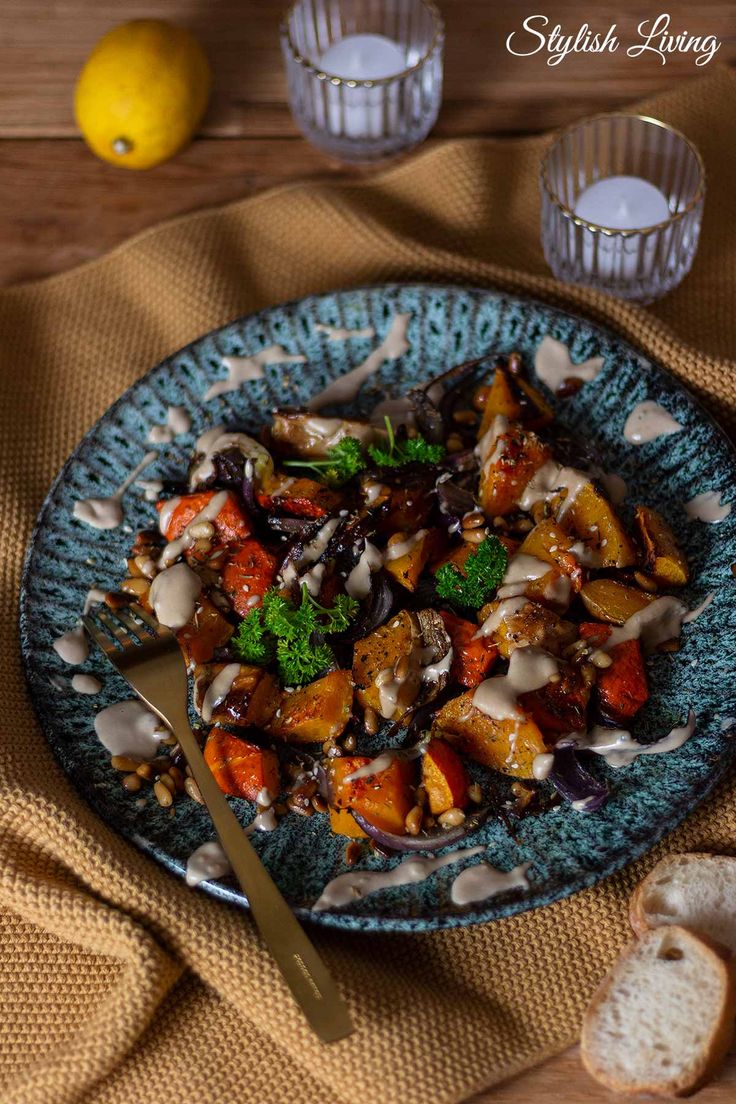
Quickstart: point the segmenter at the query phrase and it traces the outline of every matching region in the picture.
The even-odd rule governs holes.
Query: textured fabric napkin
[[[18,652],[17,601],[22,554],[46,488],[77,440],[123,389],[166,354],[237,315],[307,293],[383,280],[447,280],[524,291],[606,322],[684,379],[726,426],[736,429],[736,377],[732,360],[736,330],[736,83],[723,69],[646,103],[644,110],[681,128],[701,148],[709,175],[702,244],[692,273],[679,290],[649,311],[557,284],[549,277],[539,247],[537,172],[545,137],[512,141],[462,140],[443,143],[366,182],[291,186],[151,230],[98,261],[47,281],[6,290],[0,296],[2,486],[0,490],[2,609],[3,738],[0,783],[0,1097],[8,1102],[149,1102],[156,1099],[387,1104],[441,1104],[460,1100],[574,1042],[586,999],[627,935],[626,898],[638,878],[665,851],[689,848],[730,849],[736,839],[736,787],[730,781],[648,857],[596,887],[543,910],[483,927],[418,936],[366,936],[314,931],[316,941],[342,985],[359,1029],[352,1038],[325,1048],[310,1035],[246,916],[187,888],[114,834],[79,799],[43,741],[26,693]]]

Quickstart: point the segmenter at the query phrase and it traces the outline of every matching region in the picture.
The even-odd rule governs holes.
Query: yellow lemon
[[[99,41],[81,71],[75,91],[75,117],[85,141],[97,156],[118,166],[133,169],[146,169],[166,161],[190,141],[207,105],[211,82],[210,67],[202,49],[193,35],[187,30],[159,20],[137,20],[115,27]]]

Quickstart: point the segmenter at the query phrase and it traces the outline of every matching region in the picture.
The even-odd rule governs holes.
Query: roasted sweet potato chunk
[[[433,555],[437,555],[447,543],[443,533],[436,529],[428,530],[419,530],[417,534],[402,532],[392,534],[388,541],[384,565],[386,571],[394,577],[398,583],[410,591],[414,590],[427,563]],[[403,549],[407,550],[400,555],[395,554]]]
[[[451,678],[467,688],[474,688],[485,678],[498,657],[498,649],[488,637],[475,637],[479,626],[443,609],[440,613],[452,643],[453,651],[453,658],[451,670]]]
[[[647,701],[649,694],[646,672],[639,640],[633,639],[614,645],[609,652],[612,662],[611,666],[598,671],[596,683],[596,694],[601,712],[611,720],[620,723],[632,718]]]
[[[263,749],[215,726],[211,731],[205,744],[204,757],[220,789],[228,795],[242,797],[254,802],[263,789],[272,797],[277,796],[280,790],[279,765],[277,755],[271,750]]]
[[[277,559],[255,539],[250,539],[236,546],[228,555],[222,572],[222,588],[230,600],[235,610],[241,617],[245,617],[263,596],[273,583],[276,573]]]
[[[666,521],[657,511],[645,506],[637,506],[635,512],[635,522],[644,552],[646,569],[657,581],[667,586],[683,586],[688,582],[689,574],[687,563],[677,543],[674,533]]]
[[[243,540],[251,534],[252,528],[244,509],[231,492],[226,492],[227,497],[223,506],[217,515],[211,522],[215,529],[217,539],[224,544]],[[212,490],[182,496],[170,514],[164,535],[168,542],[180,537],[188,526],[207,506],[218,492]],[[157,509],[161,509],[164,504],[163,500],[157,504]]]
[[[579,667],[561,663],[559,667],[560,681],[548,683],[540,689],[519,695],[519,702],[524,711],[531,716],[543,733],[565,733],[575,731],[584,731],[587,727],[586,718],[591,689],[590,684]]]
[[[444,741],[435,737],[430,742],[422,759],[422,784],[426,791],[430,812],[435,816],[454,808],[464,809],[468,803],[468,779],[463,763],[455,751]]]
[[[533,778],[532,766],[535,756],[546,751],[543,735],[536,723],[530,717],[523,720],[494,720],[473,705],[473,691],[469,691],[445,704],[435,717],[433,732],[446,740],[458,750],[479,762],[505,774],[520,778]]]
[[[291,743],[312,743],[335,739],[344,731],[352,712],[353,690],[351,672],[344,670],[335,670],[307,685],[282,694],[278,708],[268,723],[267,729],[270,734]]]
[[[508,515],[516,511],[519,500],[525,487],[539,468],[551,458],[551,449],[533,433],[513,423],[504,434],[500,435],[492,452],[481,468],[479,498],[485,513],[491,517]]]

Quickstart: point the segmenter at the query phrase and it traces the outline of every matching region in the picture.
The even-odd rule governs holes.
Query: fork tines
[[[156,636],[163,637],[171,632],[163,626],[150,614],[137,604],[115,610],[105,606],[99,606],[93,609],[94,616],[87,614],[82,617],[84,627],[96,644],[108,654],[116,652],[115,641],[123,647],[133,647]],[[108,631],[100,631],[97,621]]]

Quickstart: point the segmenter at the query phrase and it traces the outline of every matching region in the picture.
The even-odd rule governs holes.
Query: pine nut
[[[204,520],[189,525],[187,534],[195,540],[203,539],[208,541],[215,536],[215,529],[212,523],[206,520]]]
[[[123,787],[128,791],[132,793],[138,792],[140,789],[142,784],[140,776],[135,773],[130,773],[123,776],[122,783]]]
[[[184,783],[184,788],[189,797],[199,804],[205,804],[199,788],[193,778],[187,777]]]
[[[405,680],[409,672],[409,656],[405,655],[399,657],[394,666],[394,675],[397,681],[401,682]]]
[[[141,763],[136,769],[136,773],[143,779],[150,781],[153,777],[154,771],[152,765],[149,763]]]
[[[434,816],[430,815],[425,815],[423,819],[423,826],[424,830],[428,831],[436,826],[436,821]]]
[[[482,800],[482,792],[480,784],[476,783],[473,783],[468,786],[468,796],[471,802],[475,804],[481,804]]]
[[[462,526],[463,530],[472,530],[484,526],[486,523],[485,515],[479,511],[473,511],[462,518]]]
[[[495,516],[493,519],[493,524],[494,528],[502,530],[508,530],[508,525],[504,517],[500,516]]]
[[[366,707],[364,714],[364,728],[369,735],[374,735],[377,733],[380,726],[377,713],[370,707]]]
[[[514,527],[517,532],[524,533],[530,532],[534,526],[534,524],[530,518],[521,518],[515,523]]]
[[[175,785],[177,790],[183,790],[185,777],[182,771],[176,766],[172,764],[168,769],[168,773]]]
[[[596,668],[607,668],[611,666],[613,662],[612,658],[605,651],[598,649],[591,654],[590,661]]]
[[[125,756],[116,756],[111,757],[111,766],[116,770],[128,773],[136,771],[136,770],[140,764],[140,761],[131,757]]]
[[[328,806],[323,797],[319,794],[315,794],[311,800],[315,812],[322,814],[326,813],[328,810]]]
[[[471,410],[458,410],[453,413],[453,419],[456,423],[466,425],[474,425],[477,420],[477,416],[475,412]]]
[[[360,858],[362,849],[360,843],[353,841],[346,845],[344,856],[345,863],[349,866],[354,866]]]
[[[462,825],[465,821],[465,814],[460,808],[451,808],[438,817],[439,823],[442,827],[446,828],[458,826]]]
[[[421,805],[416,805],[407,815],[405,819],[405,827],[409,835],[413,836],[417,836],[421,829],[423,815],[423,811]]]
[[[446,440],[446,447],[448,454],[456,453],[463,450],[463,441],[459,434],[455,433],[450,433]]]
[[[174,780],[169,773],[165,772],[160,775],[158,781],[166,787],[172,795],[175,793],[176,787]]]
[[[157,568],[155,562],[150,556],[141,554],[134,557],[133,562],[135,566],[140,573],[142,577],[150,580],[157,574]]]
[[[342,744],[344,751],[351,753],[355,751],[357,746],[357,741],[354,733],[350,733],[344,737]]]
[[[153,791],[160,806],[167,808],[173,804],[173,794],[161,780],[154,782]]]
[[[486,528],[474,528],[476,529],[464,530],[462,532],[462,538],[466,543],[479,544],[485,540],[487,533]]]
[[[128,594],[132,594],[139,598],[141,598],[148,594],[150,585],[148,579],[138,578],[126,578],[121,585],[121,590]]]

